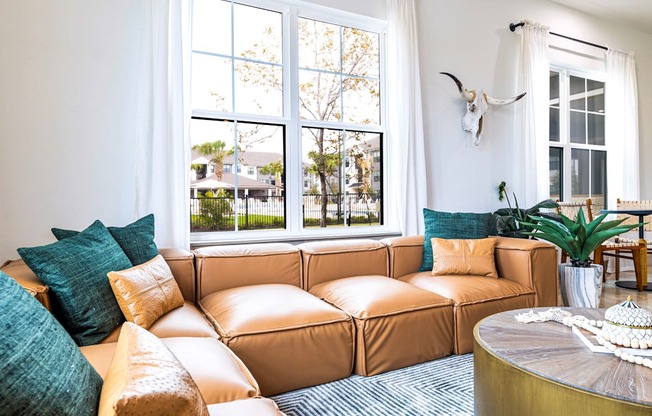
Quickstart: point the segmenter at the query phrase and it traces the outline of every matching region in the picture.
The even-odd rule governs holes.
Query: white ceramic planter
[[[564,306],[577,307],[597,308],[599,306],[602,288],[602,265],[594,264],[587,268],[573,267],[568,263],[559,264],[559,269],[560,289]]]

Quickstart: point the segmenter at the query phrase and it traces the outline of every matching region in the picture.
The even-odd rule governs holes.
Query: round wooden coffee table
[[[474,391],[476,416],[493,416],[582,415],[599,416],[652,415],[652,369],[622,361],[612,354],[594,353],[567,327],[555,322],[523,324],[513,317],[530,309],[498,313],[480,321],[474,329]],[[603,319],[605,309],[562,308],[592,319]],[[549,308],[534,308],[535,313]]]

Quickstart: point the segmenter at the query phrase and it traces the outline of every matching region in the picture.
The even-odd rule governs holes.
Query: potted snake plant
[[[602,286],[602,278],[603,266],[599,264],[592,264],[591,255],[593,251],[610,238],[643,225],[639,224],[625,225],[621,224],[625,219],[602,222],[608,214],[602,214],[587,224],[583,211],[579,210],[575,221],[559,213],[559,221],[539,216],[530,216],[531,222],[523,223],[535,231],[525,233],[539,239],[551,242],[567,253],[570,263],[559,264],[560,289],[565,306],[598,308],[599,304]]]

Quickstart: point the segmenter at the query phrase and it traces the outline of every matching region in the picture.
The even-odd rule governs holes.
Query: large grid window
[[[191,154],[190,179],[191,232],[201,241],[203,233],[269,230],[298,232],[323,228],[338,229],[383,225],[383,142],[384,136],[382,58],[384,24],[373,19],[330,11],[324,14],[324,8],[261,0],[193,0]]]
[[[567,201],[583,201],[591,197],[594,208],[599,210],[604,208],[607,197],[607,149],[605,143],[605,86],[604,82],[581,74],[577,74],[561,68],[550,70],[550,99],[549,103],[550,125],[550,193],[552,198]]]

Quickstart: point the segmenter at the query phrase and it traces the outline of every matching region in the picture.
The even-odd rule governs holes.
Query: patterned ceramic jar
[[[631,340],[637,339],[638,341],[652,338],[652,313],[640,307],[628,297],[626,301],[611,307],[605,312],[605,321],[602,330],[603,335],[607,340],[613,337]]]

